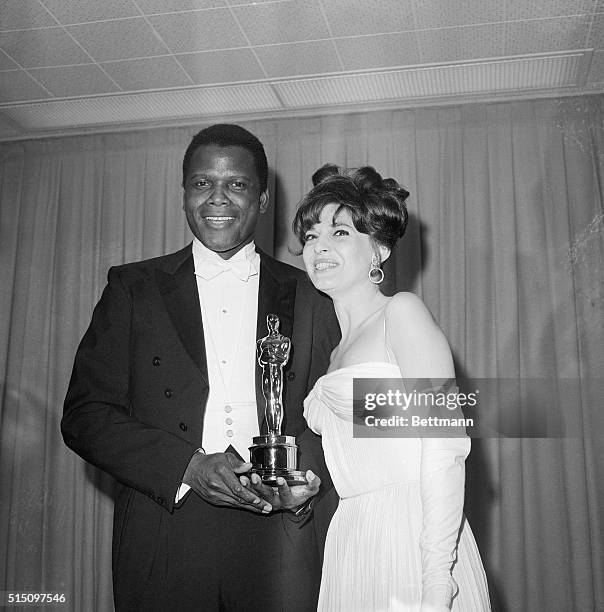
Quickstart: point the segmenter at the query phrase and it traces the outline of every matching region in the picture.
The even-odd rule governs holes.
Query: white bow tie
[[[230,271],[239,279],[247,282],[250,276],[257,274],[257,271],[250,260],[246,259],[229,260],[203,259],[198,264],[196,268],[196,274],[207,280],[211,279],[226,271]]]

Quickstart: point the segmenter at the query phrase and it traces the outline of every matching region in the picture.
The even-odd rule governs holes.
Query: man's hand
[[[295,511],[303,505],[312,497],[318,493],[321,481],[312,471],[308,470],[305,475],[308,482],[304,485],[297,485],[289,487],[284,478],[277,478],[277,487],[273,487],[263,484],[261,479],[258,474],[252,473],[250,477],[240,475],[239,479],[246,489],[254,491],[264,500],[270,503],[273,510],[277,510],[281,509]]]
[[[243,486],[237,476],[248,472],[253,465],[248,462],[243,462],[230,453],[222,453],[206,454],[198,452],[194,454],[183,476],[183,483],[187,484],[204,500],[215,505],[246,509],[256,513],[268,514],[272,509],[271,504],[261,498],[253,491]]]

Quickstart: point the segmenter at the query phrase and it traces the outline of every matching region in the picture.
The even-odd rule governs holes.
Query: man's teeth
[[[215,222],[229,221],[235,219],[235,217],[225,216],[219,216],[213,217],[207,216],[206,219],[207,220]]]
[[[334,262],[319,262],[315,264],[315,270],[324,270],[330,268],[336,267],[337,264]]]

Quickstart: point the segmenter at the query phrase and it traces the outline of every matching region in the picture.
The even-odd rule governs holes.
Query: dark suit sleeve
[[[119,270],[113,268],[109,271],[108,283],[93,313],[92,321],[79,346],[65,402],[61,428],[65,443],[85,460],[112,475],[119,481],[142,492],[170,511],[173,509],[175,495],[185,469],[195,449],[194,445],[167,431],[143,422],[132,416],[131,395],[131,380],[135,373],[132,362],[133,322],[133,298],[121,279]]]

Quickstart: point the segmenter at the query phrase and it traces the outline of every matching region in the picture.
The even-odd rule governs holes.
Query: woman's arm
[[[457,541],[463,513],[465,474],[465,460],[470,448],[469,438],[460,436],[443,438],[429,437],[422,438],[420,478],[422,509],[422,531],[420,539],[423,587],[422,594],[422,612],[449,610],[457,587],[451,575],[452,566],[456,558]],[[454,378],[454,369],[450,348],[444,335],[421,300],[412,293],[399,293],[391,299],[386,312],[386,339],[396,358],[403,377],[407,379],[429,379],[436,382]]]

